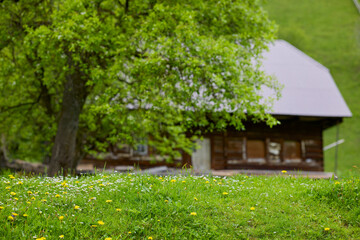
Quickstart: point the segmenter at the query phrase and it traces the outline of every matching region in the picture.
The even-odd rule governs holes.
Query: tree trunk
[[[0,168],[4,168],[8,165],[8,161],[6,145],[5,134],[3,134],[1,135],[0,148]]]
[[[63,95],[62,109],[54,144],[51,157],[50,164],[48,171],[48,176],[53,176],[60,173],[61,170],[65,176],[69,170],[74,171],[74,162],[77,154],[76,141],[79,123],[79,118],[85,102],[87,94],[85,76],[81,72],[79,68],[75,67],[74,71],[66,76],[66,82]],[[70,56],[68,66],[74,66]]]

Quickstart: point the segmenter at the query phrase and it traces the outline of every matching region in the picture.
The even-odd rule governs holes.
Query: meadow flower
[[[104,225],[105,223],[104,222],[100,220],[101,221],[96,222],[100,225]]]
[[[198,214],[195,212],[191,212],[190,215],[192,216],[196,216]]]
[[[23,217],[28,217],[28,214],[23,214]]]
[[[20,181],[16,184],[22,185],[23,183],[24,182]]]
[[[74,208],[75,210],[79,210],[81,208],[79,206],[75,205]]]
[[[11,186],[8,186],[5,188],[6,190],[11,189]]]
[[[287,173],[287,171],[285,170],[280,171],[283,173]]]
[[[176,180],[174,179],[172,179],[171,182],[176,182]]]
[[[42,199],[41,202],[47,202],[47,200],[46,199]]]
[[[186,181],[182,181],[182,183],[186,183]]]
[[[14,216],[18,216],[18,214],[13,212],[12,215]]]
[[[195,196],[194,199],[195,201],[199,201],[198,200]]]
[[[62,220],[64,219],[64,216],[58,216],[60,217],[57,219]]]
[[[75,181],[75,183],[79,183],[79,181]]]
[[[8,216],[8,220],[13,221],[15,219],[11,216]]]
[[[92,197],[88,200],[96,200],[96,197]]]
[[[96,225],[91,225],[91,227],[96,228],[98,226]]]
[[[106,200],[106,203],[111,203],[113,201],[111,200]]]
[[[9,193],[13,196],[15,196],[17,194],[14,192]]]
[[[325,231],[329,231],[331,229],[329,228],[324,228]]]
[[[153,238],[152,237],[148,237],[148,240],[153,240]]]
[[[122,210],[118,208],[117,207],[116,211],[119,212]]]
[[[25,203],[30,204],[32,203],[28,201]]]
[[[0,210],[3,210],[5,208],[2,206],[0,206]]]
[[[15,179],[15,178],[13,175],[9,175],[10,180],[11,179]]]
[[[62,239],[64,238],[64,235],[60,235],[59,238]]]
[[[340,182],[336,181],[335,184],[336,185],[340,184]]]
[[[18,200],[18,198],[14,198],[14,200]]]
[[[160,177],[157,179],[161,180],[164,178]]]
[[[35,197],[32,197],[31,200],[35,200]]]
[[[133,232],[129,231],[128,234],[131,234]]]
[[[112,238],[108,237],[110,238],[105,238],[105,240],[112,240]]]
[[[103,184],[99,184],[99,186],[106,186]]]
[[[224,195],[228,195],[228,193],[226,192],[221,193]]]
[[[45,192],[45,195],[49,195],[49,192]]]
[[[168,200],[165,200],[165,203],[168,203]]]
[[[56,194],[55,197],[58,198],[61,196],[58,194]]]
[[[204,182],[207,184],[210,182],[208,181]]]
[[[27,195],[28,193],[29,195],[33,193],[31,191],[27,191]]]
[[[250,210],[253,211],[255,210],[255,207],[251,207]]]

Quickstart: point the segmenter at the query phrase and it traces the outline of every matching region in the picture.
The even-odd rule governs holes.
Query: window
[[[276,163],[280,163],[281,161],[281,157],[282,143],[280,140],[268,139],[267,142],[267,147],[269,159],[269,163],[273,163],[272,164]]]
[[[137,155],[148,155],[148,146],[145,144],[138,144],[134,150],[134,154]]]
[[[265,142],[262,140],[247,140],[247,159],[248,163],[255,163],[262,164],[266,162],[265,159]]]
[[[301,152],[301,145],[299,141],[285,140],[287,141],[284,141],[283,149],[284,159],[284,163],[290,163],[288,164],[295,163],[299,163],[302,161]]]

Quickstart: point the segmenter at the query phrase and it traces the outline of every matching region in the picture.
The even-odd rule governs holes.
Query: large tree
[[[269,108],[259,94],[261,87],[266,86],[277,90],[276,84],[262,72],[259,62],[262,52],[273,39],[275,27],[261,7],[260,0],[204,0],[200,1],[148,0],[5,0],[0,3],[0,133],[5,136],[10,153],[26,149],[49,156],[50,161],[48,174],[52,176],[62,170],[73,169],[86,151],[104,148],[108,142],[133,144],[140,139],[149,139],[148,143],[157,147],[157,151],[170,157],[179,153],[175,149],[191,150],[192,140],[189,136],[202,133],[198,131],[187,134],[195,129],[208,131],[224,128],[229,125],[242,129],[244,119],[267,121],[270,125],[276,122],[267,112]]]

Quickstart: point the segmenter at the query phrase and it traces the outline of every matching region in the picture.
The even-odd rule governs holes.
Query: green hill
[[[340,126],[340,139],[345,139],[345,143],[339,146],[339,175],[347,175],[354,165],[360,165],[360,106],[359,102],[360,98],[360,16],[352,0],[303,0],[299,1],[291,0],[268,0],[265,7],[268,11],[270,16],[279,26],[279,32],[278,37],[289,42],[330,69],[330,71],[345,100],[352,111],[353,117],[345,120]],[[325,171],[334,171],[334,165],[335,151],[334,148],[325,152]],[[324,145],[326,145],[336,141],[336,129],[334,127],[325,131],[324,138]]]
[[[226,178],[206,176],[169,176],[165,177],[131,174],[101,174],[78,178],[63,178],[29,177],[17,175],[0,175],[0,239],[24,239],[53,240],[57,239],[80,240],[126,240],[130,239],[143,240],[177,239],[181,240],[192,239],[216,240],[223,239],[360,239],[360,212],[359,199],[360,183],[358,178],[351,178],[338,181],[295,178],[279,171],[280,176],[272,177],[250,177],[242,175]]]

